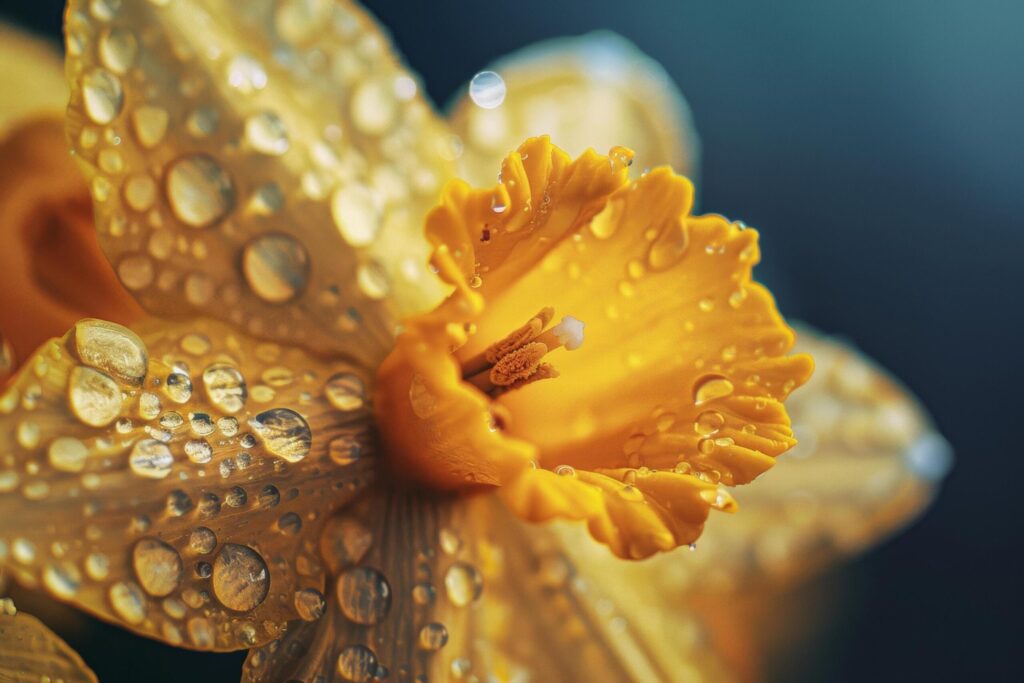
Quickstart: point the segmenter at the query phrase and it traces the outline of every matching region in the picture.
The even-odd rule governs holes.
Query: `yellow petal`
[[[75,652],[60,638],[35,617],[16,610],[11,600],[0,598],[0,680],[12,683],[38,683],[42,681],[63,681],[67,683],[96,683],[96,676]]]
[[[151,637],[190,648],[225,650],[244,648],[277,637],[286,622],[296,617],[295,592],[324,589],[325,569],[316,555],[315,542],[331,510],[354,496],[372,477],[372,443],[369,439],[362,373],[345,362],[319,360],[295,348],[259,342],[226,329],[222,323],[200,320],[177,326],[151,320],[132,331],[110,323],[84,319],[62,339],[49,342],[25,364],[0,401],[0,561],[22,584],[43,586],[53,595]]]
[[[598,32],[575,38],[560,38],[540,43],[512,54],[487,67],[502,76],[507,93],[501,106],[490,108],[479,107],[467,94],[458,102],[451,117],[453,130],[459,134],[465,148],[460,160],[460,176],[480,186],[492,183],[496,164],[523,140],[532,136],[549,135],[574,157],[589,148],[606,149],[621,144],[635,151],[638,170],[666,164],[692,179],[699,166],[699,143],[685,99],[663,68],[624,38],[609,32]]]
[[[124,283],[150,312],[173,318],[202,315],[229,321],[254,335],[302,345],[318,352],[346,352],[363,361],[377,362],[390,345],[395,316],[419,310],[439,299],[440,286],[425,267],[427,247],[421,237],[422,217],[450,172],[442,153],[443,127],[419,93],[418,83],[396,62],[386,37],[362,10],[350,2],[304,1],[128,3],[102,6],[80,0],[70,4],[66,24],[69,80],[73,91],[68,114],[68,135],[92,189],[101,241]]]
[[[0,251],[0,332],[9,345],[12,361],[0,364],[0,376],[4,375],[4,365],[13,370],[14,359],[26,359],[45,340],[61,334],[82,317],[99,317],[125,324],[142,317],[143,312],[120,284],[96,241],[88,189],[73,161],[69,158],[61,117],[50,115],[26,120],[11,129],[7,138],[0,142],[0,233],[5,247]]]
[[[67,92],[59,53],[55,45],[0,22],[0,135],[4,135],[22,119],[41,114],[59,114],[66,105]]]
[[[544,528],[528,527],[517,520],[492,496],[442,498],[414,493],[376,493],[339,514],[335,529],[327,534],[325,560],[341,570],[324,617],[314,624],[293,624],[281,641],[250,653],[243,681],[315,680],[368,681],[377,677],[441,680],[491,680],[582,681],[729,680],[714,652],[701,639],[701,625],[683,610],[648,601],[656,596],[642,587],[612,587],[560,551],[557,541]]]
[[[392,471],[438,486],[457,488],[472,483],[507,485],[503,496],[523,517],[538,521],[560,516],[587,520],[593,534],[622,556],[641,557],[696,540],[709,509],[735,510],[735,501],[719,485],[745,484],[770,467],[776,456],[795,444],[782,400],[811,373],[808,356],[785,356],[794,339],[766,289],[751,281],[751,267],[759,260],[756,232],[717,216],[691,216],[692,185],[663,167],[628,182],[629,151],[617,147],[608,158],[589,151],[574,162],[545,138],[530,140],[504,162],[499,186],[477,191],[453,182],[427,220],[427,234],[437,246],[433,260],[441,276],[456,287],[454,293],[434,312],[406,321],[395,350],[378,371],[376,410]],[[476,367],[494,342],[546,326],[552,310],[585,322],[585,342],[577,351],[554,354],[544,379],[510,392],[483,394]],[[527,377],[535,359],[523,357]],[[561,481],[551,472],[576,472]],[[527,467],[532,457],[542,469]]]

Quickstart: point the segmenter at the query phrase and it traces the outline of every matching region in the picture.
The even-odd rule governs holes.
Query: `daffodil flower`
[[[499,181],[477,189],[456,176],[473,177],[520,133],[559,133],[573,118],[514,116],[563,106],[558,92],[612,90],[609,132],[638,137],[643,167],[667,160],[694,165],[682,108],[657,70],[616,44],[598,73],[548,48],[546,83],[529,62],[504,74],[544,106],[500,106],[500,82],[477,83],[449,127],[436,117],[372,20],[350,2],[71,1],[67,15],[68,137],[90,186],[101,245],[124,286],[150,316],[127,326],[87,317],[28,357],[0,400],[0,564],[18,580],[141,634],[183,647],[221,651],[251,648],[243,680],[652,680],[676,680],[717,667],[712,653],[655,632],[658,597],[684,592],[686,583],[667,571],[645,586],[611,581],[657,565],[631,562],[696,542],[712,510],[735,511],[733,487],[751,482],[796,442],[782,401],[811,375],[808,355],[788,355],[794,340],[767,291],[750,277],[759,256],[756,231],[718,216],[693,214],[693,185],[664,166],[638,172],[627,147],[570,156],[546,137],[531,137],[492,167]],[[905,515],[927,497],[928,484],[896,466]],[[905,431],[915,441],[927,424],[911,409]]]

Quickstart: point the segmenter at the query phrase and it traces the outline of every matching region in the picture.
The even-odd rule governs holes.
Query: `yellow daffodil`
[[[223,651],[251,648],[242,680],[672,680],[725,675],[713,652],[691,638],[657,632],[684,619],[658,599],[686,607],[688,587],[742,577],[739,547],[760,549],[757,532],[790,530],[787,550],[830,529],[860,529],[850,548],[921,508],[931,484],[900,456],[930,431],[903,393],[891,390],[904,422],[867,412],[847,443],[870,444],[895,488],[872,492],[887,518],[866,517],[859,502],[830,526],[779,518],[776,494],[765,494],[748,526],[730,533],[684,576],[664,564],[670,550],[697,541],[711,510],[734,511],[733,487],[751,482],[796,442],[782,401],[811,375],[809,355],[788,355],[795,337],[750,271],[759,258],[756,231],[718,216],[693,214],[693,185],[660,163],[695,170],[695,144],[683,106],[656,67],[606,36],[502,66],[506,80],[476,81],[449,126],[436,117],[372,20],[350,2],[228,1],[71,2],[67,14],[68,137],[91,193],[100,245],[146,317],[90,256],[90,242],[41,239],[32,215],[17,223],[26,248],[9,262],[26,289],[45,292],[54,307],[5,307],[2,332],[22,365],[0,399],[0,565],[16,579],[141,634],[183,647]],[[89,670],[40,625],[20,615],[0,627],[40,646],[35,666],[53,665],[66,680],[89,680]],[[860,397],[875,410],[880,375],[868,369],[854,388],[841,372],[813,396],[837,395],[835,410]],[[43,161],[8,203],[70,207],[79,195],[39,182]],[[3,153],[26,160],[51,141],[52,124],[19,129]],[[71,329],[27,355],[28,339],[66,319]],[[822,441],[842,426],[813,405],[804,414],[826,420]],[[588,108],[603,102],[601,125],[580,125]],[[606,157],[586,149],[587,133],[612,149]],[[74,250],[81,270],[61,270],[54,264]],[[555,146],[560,131],[570,139],[575,157]],[[789,557],[774,545],[758,559]],[[58,225],[83,223],[60,212]]]

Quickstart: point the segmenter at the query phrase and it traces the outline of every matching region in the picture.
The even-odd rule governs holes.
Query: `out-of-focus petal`
[[[63,74],[62,61],[56,46],[11,26],[0,23],[0,137],[23,118],[41,114],[58,114],[67,104],[67,87]]]
[[[280,641],[250,653],[243,681],[320,680],[328,681],[413,680],[420,675],[430,680],[643,681],[730,680],[713,651],[704,644],[699,622],[677,608],[666,611],[653,592],[641,586],[611,586],[560,551],[558,542],[541,527],[527,526],[515,519],[493,496],[439,498],[407,493],[390,493],[364,499],[335,518],[323,539],[324,562],[341,570],[326,614],[316,624],[294,624]]]
[[[426,267],[427,248],[421,222],[453,165],[444,158],[445,129],[421,95],[417,82],[396,61],[387,38],[368,15],[352,3],[317,0],[199,1],[102,3],[71,1],[66,21],[68,76],[72,91],[67,134],[91,186],[101,243],[125,285],[150,312],[173,318],[202,315],[229,321],[255,336],[298,344],[319,352],[346,352],[368,362],[379,360],[390,345],[395,317],[425,308],[440,298],[441,286]]]
[[[29,120],[11,129],[0,145],[0,234],[5,248],[0,249],[0,338],[8,343],[7,352],[14,360],[0,363],[0,374],[28,356],[45,340],[61,334],[81,317],[94,316],[123,323],[139,318],[143,312],[120,284],[96,241],[87,187],[69,155],[60,117],[53,115]]]
[[[372,477],[372,449],[361,373],[345,362],[319,360],[296,348],[256,342],[210,320],[174,326],[154,320],[137,326],[138,335],[112,323],[85,319],[62,339],[47,343],[25,364],[0,400],[0,563],[26,586],[42,585],[53,595],[145,635],[190,648],[227,650],[253,646],[279,636],[285,622],[297,618],[296,593],[325,590],[325,572],[315,547],[330,510],[355,496]]]
[[[460,176],[479,186],[492,184],[497,163],[525,138],[547,134],[575,158],[589,148],[604,150],[620,144],[635,151],[638,170],[667,164],[681,174],[694,179],[699,169],[700,146],[689,108],[678,88],[662,67],[622,36],[603,31],[579,37],[552,39],[514,53],[487,67],[503,77],[507,93],[501,105],[490,109],[476,105],[468,93],[455,105],[451,118],[452,129],[459,134],[465,151],[460,159]]]
[[[23,612],[18,612],[10,599],[0,598],[0,680],[12,683],[39,683],[43,681],[63,681],[67,683],[96,683],[96,676],[76,653],[58,636],[37,619]]]

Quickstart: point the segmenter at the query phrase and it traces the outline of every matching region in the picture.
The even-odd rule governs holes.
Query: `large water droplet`
[[[171,471],[173,464],[173,457],[167,445],[154,439],[145,439],[136,443],[129,457],[129,464],[131,469],[136,475],[148,478],[157,479],[165,478]]]
[[[733,383],[724,377],[711,375],[704,377],[698,380],[694,388],[694,404],[699,406],[714,400],[728,396],[733,393],[734,388]]]
[[[264,111],[249,117],[245,123],[245,131],[246,139],[253,149],[263,154],[274,156],[280,156],[289,150],[289,141],[287,129],[278,115],[269,111]]]
[[[122,581],[111,585],[108,591],[108,598],[115,613],[128,624],[139,625],[145,620],[147,603],[144,592],[138,585],[131,581]]]
[[[166,177],[166,190],[169,203],[176,217],[187,225],[198,228],[210,226],[222,219],[234,207],[235,193],[231,180],[219,164],[211,157],[204,155],[192,155],[180,159],[171,166]]]
[[[117,76],[105,69],[96,68],[83,75],[82,90],[85,112],[92,121],[98,124],[109,124],[118,116],[122,109],[124,101],[124,96],[121,83]]]
[[[347,412],[357,410],[363,407],[365,402],[365,386],[361,379],[355,374],[342,372],[332,375],[325,383],[325,394],[331,404],[339,410]]]
[[[351,245],[357,247],[369,245],[374,241],[381,227],[381,216],[374,193],[364,185],[354,183],[345,185],[335,192],[331,200],[331,209],[333,218],[344,239]]]
[[[243,375],[238,369],[232,366],[223,364],[211,365],[204,370],[202,377],[205,388],[211,403],[222,411],[229,413],[236,413],[242,409],[248,396],[247,386]]]
[[[448,570],[445,575],[444,582],[447,595],[452,604],[459,607],[464,607],[478,599],[483,592],[483,580],[481,574],[473,565],[463,562],[456,562]]]
[[[114,323],[91,319],[84,319],[75,324],[74,339],[76,354],[84,364],[98,369],[127,384],[138,386],[142,384],[146,376],[148,364],[148,355],[145,346],[140,338],[130,330]]]
[[[373,680],[378,668],[377,659],[373,651],[363,645],[347,645],[338,656],[337,667],[338,674],[345,680],[354,683],[367,683]]]
[[[132,565],[136,578],[146,592],[153,596],[164,597],[172,593],[181,582],[183,570],[182,560],[174,548],[160,540],[153,538],[145,538],[138,541],[132,549]]]
[[[484,109],[494,109],[501,105],[504,101],[507,93],[506,84],[500,75],[492,71],[484,71],[476,74],[471,80],[469,86],[469,95],[474,104]]]
[[[247,282],[254,293],[264,300],[273,303],[282,303],[292,300],[301,293],[305,286],[309,275],[309,257],[303,245],[290,236],[282,234],[266,234],[258,237],[249,242],[245,247],[242,260],[243,272]]]
[[[264,601],[269,590],[270,582],[268,567],[262,557],[254,550],[246,546],[229,543],[223,546],[213,565],[212,584],[215,596],[227,608],[241,612],[253,609]]]
[[[298,462],[308,454],[312,444],[312,434],[306,421],[297,413],[287,408],[275,408],[259,414],[249,422],[257,434],[262,439],[267,451],[290,462]]]
[[[357,624],[369,625],[378,623],[387,616],[391,605],[391,588],[384,576],[376,570],[368,567],[353,567],[339,577],[337,584],[337,597],[340,608],[346,617]]]
[[[85,424],[95,427],[105,426],[118,417],[121,407],[121,390],[117,383],[108,375],[92,368],[77,365],[72,371],[69,382],[68,395],[69,406],[74,415]]]

